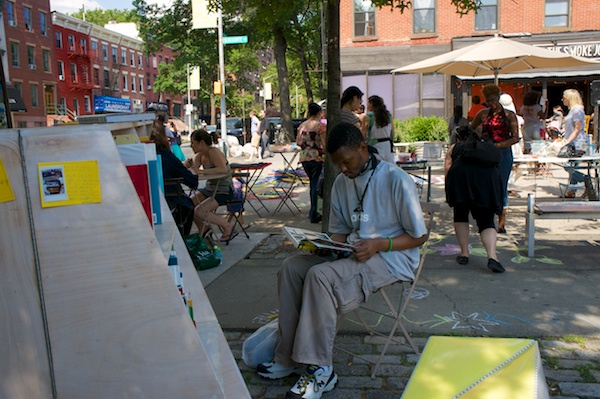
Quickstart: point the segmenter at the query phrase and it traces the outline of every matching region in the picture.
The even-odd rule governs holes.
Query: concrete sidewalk
[[[511,337],[530,337],[538,339],[543,350],[544,368],[554,397],[600,398],[600,297],[597,280],[600,274],[600,250],[595,238],[600,236],[600,225],[597,221],[575,220],[544,220],[536,223],[536,258],[528,258],[524,238],[526,193],[535,187],[538,197],[550,198],[557,195],[561,170],[553,171],[553,178],[523,177],[517,181],[516,188],[520,190],[521,198],[511,198],[507,227],[508,234],[499,235],[498,248],[499,259],[507,271],[503,274],[493,274],[486,267],[486,257],[478,236],[471,234],[471,256],[468,266],[460,266],[455,261],[458,249],[452,226],[452,211],[444,202],[444,183],[432,185],[432,201],[443,204],[430,245],[422,277],[417,289],[418,297],[413,299],[406,314],[407,329],[424,345],[428,336],[454,334],[470,336]],[[292,214],[287,208],[274,216],[271,212],[261,219],[246,206],[246,221],[251,223],[251,241],[241,236],[223,248],[224,265],[212,270],[209,283],[208,271],[199,272],[216,314],[237,359],[241,359],[241,344],[247,335],[277,314],[276,277],[282,258],[300,251],[292,247],[281,232],[283,224],[318,229],[321,225],[311,225],[307,219],[308,205],[307,188],[300,187],[296,201],[303,212]],[[399,397],[418,358],[403,346],[393,348],[381,377],[374,380],[369,379],[371,366],[340,352],[335,355],[335,367],[340,376],[339,387],[323,398],[378,398]],[[254,398],[279,398],[296,381],[293,377],[277,383],[263,380],[239,362]],[[363,354],[374,355],[379,349],[380,343],[359,330],[353,319],[349,318],[341,326],[338,339]],[[379,296],[372,296],[370,305],[379,306]],[[277,201],[266,201],[268,209],[274,209]]]

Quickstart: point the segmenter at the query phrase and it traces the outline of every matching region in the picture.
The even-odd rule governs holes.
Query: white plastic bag
[[[242,359],[247,366],[251,368],[256,368],[259,364],[273,360],[274,352],[276,346],[279,340],[278,319],[275,319],[270,322],[262,326],[258,329],[249,337],[244,342],[242,348]]]

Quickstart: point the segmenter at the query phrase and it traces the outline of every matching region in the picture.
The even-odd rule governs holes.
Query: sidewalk
[[[524,236],[526,193],[536,183],[538,198],[558,195],[557,179],[523,177],[516,182],[522,198],[511,198],[507,226],[508,234],[499,236],[498,249],[499,259],[508,271],[503,274],[492,274],[485,266],[485,254],[476,234],[471,234],[471,261],[466,267],[456,264],[457,245],[453,234],[451,209],[443,204],[419,286],[420,299],[413,299],[406,315],[407,328],[423,347],[428,336],[454,334],[469,336],[513,337],[530,337],[538,339],[544,360],[544,371],[550,385],[552,396],[560,398],[600,398],[600,295],[597,287],[600,268],[600,250],[595,239],[600,234],[600,224],[595,221],[575,220],[544,220],[536,223],[536,258],[527,258]],[[224,264],[215,269],[210,282],[205,281],[207,271],[199,273],[216,314],[244,375],[253,398],[279,398],[296,380],[291,377],[275,383],[257,376],[241,362],[241,344],[249,334],[277,314],[276,277],[282,258],[300,251],[292,247],[280,231],[285,224],[315,229],[321,225],[311,225],[307,219],[308,201],[307,189],[301,187],[296,201],[302,210],[301,214],[293,214],[286,209],[277,214],[261,218],[246,207],[246,221],[251,223],[251,243],[242,235],[223,248]],[[340,377],[338,388],[323,398],[382,398],[399,397],[418,359],[406,346],[393,347],[378,378],[373,380],[369,377],[372,366],[340,352],[334,354],[334,366]],[[351,319],[341,325],[338,341],[350,346],[359,354],[374,355],[379,351],[379,341],[361,333]],[[444,204],[443,183],[432,185],[432,201]],[[267,201],[267,208],[274,209],[277,201]],[[377,304],[375,295],[369,303]],[[552,171],[556,177],[561,171]]]

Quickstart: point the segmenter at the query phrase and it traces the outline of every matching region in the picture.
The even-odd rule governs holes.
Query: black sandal
[[[232,233],[226,236],[222,236],[219,240],[219,242],[224,243],[227,245],[228,245],[230,241],[236,237],[239,233],[234,231]]]
[[[468,264],[469,260],[470,259],[466,256],[459,255],[456,259],[457,263],[461,265],[465,265]]]

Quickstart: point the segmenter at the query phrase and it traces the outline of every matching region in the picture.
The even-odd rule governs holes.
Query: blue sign
[[[131,100],[127,99],[118,98],[105,96],[100,96],[94,95],[94,113],[109,112],[131,112]]]

